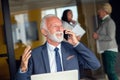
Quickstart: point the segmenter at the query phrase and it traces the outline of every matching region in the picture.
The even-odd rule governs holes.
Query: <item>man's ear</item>
[[[45,29],[41,29],[41,33],[45,36],[47,36],[47,31]]]

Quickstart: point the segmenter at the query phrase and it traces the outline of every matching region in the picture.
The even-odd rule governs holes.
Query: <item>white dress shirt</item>
[[[55,50],[54,52],[55,46],[52,45],[48,43],[47,44],[48,55],[50,67],[50,72],[57,72],[57,69],[55,57]],[[59,52],[61,60],[62,70],[63,70],[62,58],[61,49],[61,44],[60,44],[56,47],[59,48]]]

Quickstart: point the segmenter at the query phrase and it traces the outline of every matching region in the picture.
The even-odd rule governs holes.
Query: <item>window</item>
[[[13,32],[12,30],[13,38],[13,40],[14,44],[20,41],[22,41],[22,43],[27,44],[25,45],[30,44],[29,42],[38,40],[38,33],[37,26],[37,22],[33,21],[34,22],[29,22],[28,19],[28,15],[26,12],[25,14],[21,14],[15,15],[15,17],[16,23],[14,24],[12,24],[12,28]]]
[[[57,15],[61,20],[61,17],[63,13],[64,10],[68,9],[72,10],[73,13],[74,11],[73,15],[73,19],[77,21],[78,17],[78,13],[77,15],[78,11],[77,13],[77,7],[75,6],[68,6],[70,7],[66,7],[56,8],[44,10],[42,12],[42,17],[48,14],[53,14]]]

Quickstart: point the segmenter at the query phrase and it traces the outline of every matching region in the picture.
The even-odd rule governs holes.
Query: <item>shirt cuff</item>
[[[79,46],[77,45],[81,42],[79,42],[74,46],[73,47]]]
[[[27,70],[23,72],[21,71],[23,70],[19,69],[19,73],[25,73],[29,70]]]

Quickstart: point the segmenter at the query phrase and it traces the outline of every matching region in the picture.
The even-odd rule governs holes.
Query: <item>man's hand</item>
[[[28,61],[31,56],[30,52],[31,54],[31,47],[29,46],[27,46],[24,51],[23,56],[22,54],[22,59],[21,63],[20,68],[22,72],[26,72],[28,68]]]
[[[75,34],[75,32],[74,34],[71,30],[67,30],[66,29],[65,34],[69,34],[68,39],[67,41],[74,46],[79,42]]]

